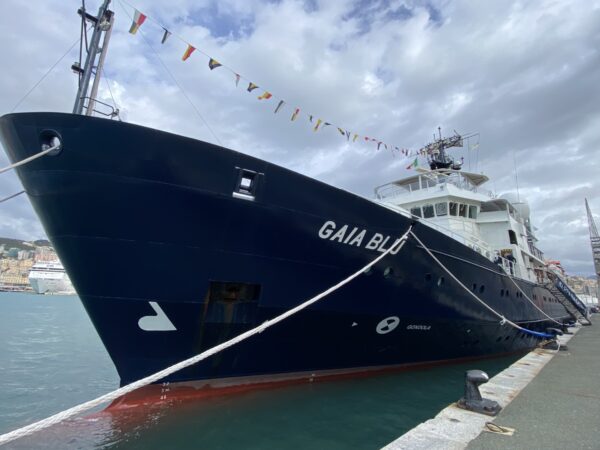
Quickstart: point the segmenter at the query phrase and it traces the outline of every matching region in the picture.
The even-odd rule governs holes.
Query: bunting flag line
[[[285,103],[283,100],[280,100],[277,106],[274,111],[274,114],[278,114],[277,113],[280,109]]]
[[[408,166],[405,168],[408,170],[412,168],[414,168],[418,167],[418,158],[416,157],[412,163]]]
[[[373,142],[377,144],[377,150],[381,150],[382,144],[386,150],[391,150],[392,156],[395,157],[394,152],[402,153],[407,158],[415,157],[415,159],[406,169],[418,167],[418,155],[424,156],[430,154],[432,150],[428,148],[417,150],[412,150],[391,146],[378,139],[360,135],[352,132],[344,128],[334,125],[342,137],[345,137],[349,143],[352,135],[352,143],[356,142],[358,138],[364,139],[364,143]],[[242,78],[246,81],[247,79],[228,67],[223,65],[200,49],[199,53],[208,58],[208,66],[211,71],[219,67],[222,67],[235,75],[235,84],[237,89]],[[139,29],[148,17],[143,13],[132,7],[133,11],[133,18],[129,33],[136,34]],[[318,116],[303,114],[308,116],[310,122],[314,132],[333,124],[318,118]],[[188,45],[182,56],[182,61],[186,61],[196,49],[195,47],[176,35],[178,39]],[[151,19],[154,22],[162,29],[162,35],[161,44],[165,44],[172,34],[165,26],[161,25],[158,21]],[[256,98],[259,100],[270,100],[273,96],[271,92],[261,89],[264,92]],[[283,99],[279,101],[273,112],[276,114],[283,108],[286,103]],[[295,121],[298,117],[300,113],[300,107],[295,107],[291,116],[290,120]],[[260,87],[254,83],[249,81],[246,91],[251,92]],[[478,142],[469,149],[474,150],[480,146]]]
[[[164,44],[168,38],[172,33],[165,28],[163,26],[164,33],[161,42],[161,44]]]
[[[186,61],[196,49],[196,48],[189,44],[188,45],[188,46],[182,57],[182,61]]]
[[[208,65],[210,69],[211,70],[212,70],[218,67],[222,66],[223,65],[216,60],[212,58],[210,58]]]
[[[137,10],[135,10],[133,21],[129,31],[130,34],[136,34],[139,28],[144,22],[146,19],[146,15],[143,14]]]

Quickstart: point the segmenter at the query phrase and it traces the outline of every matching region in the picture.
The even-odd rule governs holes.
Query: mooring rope
[[[508,324],[522,332],[545,338],[553,338],[554,336],[550,334],[535,331],[524,328],[508,319],[494,309],[481,299],[457,278],[423,243],[415,234],[414,232],[410,231],[410,234],[441,268],[449,275],[466,291],[477,301],[488,310],[500,319],[500,325]]]
[[[563,323],[556,320],[550,316],[546,313],[533,302],[521,288],[515,281],[512,276],[507,273],[508,277],[529,302],[545,316],[549,319],[557,324],[562,325],[560,326],[564,325]]]
[[[258,334],[284,320],[320,300],[350,282],[377,263],[394,250],[397,254],[405,243],[412,228],[412,224],[403,236],[396,241],[391,247],[369,263],[345,279],[314,297],[276,317],[221,344],[151,375],[92,400],[73,407],[44,419],[0,436],[0,445],[4,444],[34,433],[101,405],[111,401],[142,387],[158,381],[178,371],[195,364],[209,357],[241,342],[256,334]]]
[[[41,152],[37,153],[22,160],[0,169],[0,174],[8,171],[25,164],[30,162],[60,148],[62,144],[57,144],[41,151]]]
[[[0,198],[0,203],[2,203],[18,196],[24,193],[25,193],[25,189],[14,194],[8,196],[1,199]]]

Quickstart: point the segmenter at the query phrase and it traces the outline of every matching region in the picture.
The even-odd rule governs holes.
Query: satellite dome
[[[518,198],[515,193],[510,192],[501,195],[500,198],[507,200],[517,211],[522,218],[527,219],[530,217],[530,208],[528,202],[522,198]]]

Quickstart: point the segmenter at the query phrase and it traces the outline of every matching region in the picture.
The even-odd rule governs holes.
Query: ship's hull
[[[74,289],[66,273],[31,271],[29,275],[29,282],[34,292],[38,294],[54,294],[71,295],[75,293]]]
[[[411,219],[366,199],[252,157],[206,143],[134,125],[68,114],[13,114],[0,119],[0,137],[11,160],[17,161],[39,151],[41,143],[54,133],[60,136],[64,145],[59,155],[43,157],[17,169],[26,191],[124,383],[128,383],[198,353],[274,317],[342,280],[378,256],[409,228]],[[400,252],[388,255],[370,271],[296,316],[196,365],[171,376],[168,381],[285,378],[291,374],[333,373],[483,356],[523,350],[536,346],[537,339],[503,325],[446,275],[411,238]],[[543,330],[552,324],[524,298],[517,297],[514,283],[484,256],[419,222],[413,230],[461,280],[501,314],[534,330]],[[560,303],[541,300],[552,296],[544,287],[520,281],[520,287],[554,318],[570,317]],[[240,190],[240,178],[253,174],[251,193]],[[511,297],[500,296],[501,290],[511,292]]]

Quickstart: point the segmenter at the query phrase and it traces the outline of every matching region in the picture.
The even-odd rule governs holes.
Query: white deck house
[[[528,204],[508,198],[495,198],[490,191],[480,188],[489,179],[485,175],[446,169],[433,171],[423,170],[417,174],[375,188],[376,202],[419,218],[424,223],[450,236],[475,250],[493,261],[500,255],[502,263],[508,272],[512,272],[518,277],[532,281],[542,281],[544,265],[543,255],[535,246],[536,240],[530,224]],[[514,258],[514,265],[510,260],[510,253]]]

